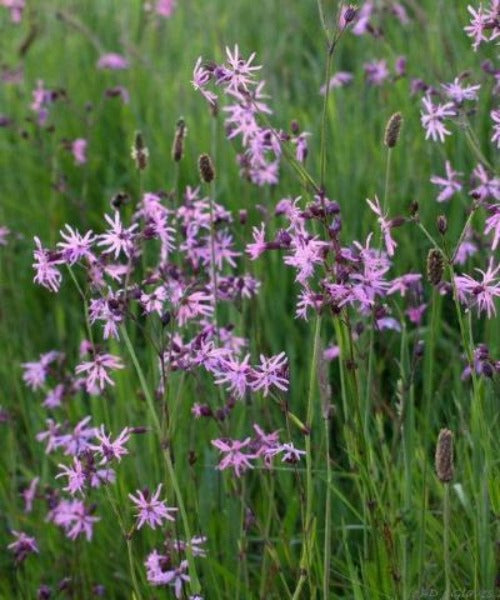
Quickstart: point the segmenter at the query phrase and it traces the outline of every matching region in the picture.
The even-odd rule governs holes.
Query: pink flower
[[[10,234],[10,230],[6,227],[4,226],[0,226],[0,246],[6,246],[7,244],[7,238]]]
[[[346,86],[353,80],[353,75],[349,72],[339,71],[333,75],[329,81],[328,85],[328,89],[330,90]],[[320,89],[320,94],[325,96],[326,92],[326,87],[324,84]]]
[[[17,24],[21,22],[25,5],[25,0],[0,0],[0,6],[3,6],[9,10],[11,19],[12,22]]]
[[[374,201],[367,199],[366,200],[368,204],[371,209],[377,216],[377,220],[380,226],[384,239],[385,244],[387,251],[388,256],[393,256],[397,244],[394,240],[391,235],[391,221],[387,219],[387,214],[383,216],[381,206],[377,196],[375,196]]]
[[[481,3],[476,11],[470,4],[467,8],[471,16],[470,25],[463,27],[468,36],[474,40],[472,45],[475,52],[481,43],[489,41],[497,37],[498,35],[498,27],[491,28],[490,25],[491,20],[489,14],[483,10]],[[488,33],[490,33],[490,37],[486,37]]]
[[[28,513],[32,513],[33,504],[36,494],[37,487],[40,479],[39,477],[33,478],[28,487],[23,490],[21,494],[23,498],[25,505],[24,512]]]
[[[418,326],[420,325],[427,306],[425,303],[418,306],[413,307],[409,307],[405,312],[411,322]]]
[[[458,180],[458,176],[462,174],[453,170],[450,161],[445,161],[446,178],[435,175],[430,178],[431,183],[441,187],[442,189],[437,198],[437,202],[444,202],[449,200],[454,194],[462,189],[462,185]]]
[[[461,83],[460,77],[456,77],[452,83],[448,84],[442,84],[443,89],[444,89],[447,96],[458,105],[462,104],[465,100],[478,100],[478,92],[481,86],[479,85],[475,85],[463,87]]]
[[[105,219],[110,226],[106,233],[99,236],[98,246],[108,246],[102,253],[114,253],[114,257],[116,260],[122,251],[128,258],[130,257],[134,246],[135,230],[138,226],[138,224],[134,224],[130,227],[128,229],[123,227],[120,215],[118,211],[116,211],[113,218],[106,214]]]
[[[156,3],[154,9],[157,14],[163,17],[168,18],[173,14],[176,4],[176,0],[156,0]]]
[[[433,104],[429,93],[422,100],[426,112],[422,111],[421,114],[421,122],[426,131],[425,140],[430,138],[434,141],[439,141],[444,142],[445,136],[452,133],[444,127],[443,120],[447,117],[454,116],[455,112],[453,103],[439,104]]]
[[[83,468],[81,461],[75,456],[73,459],[73,466],[71,467],[61,464],[58,465],[62,472],[56,475],[56,479],[64,476],[68,477],[68,485],[63,489],[73,495],[74,495],[78,492],[83,492],[87,478],[86,474]]]
[[[88,415],[78,422],[71,433],[59,436],[57,442],[57,446],[64,446],[64,455],[70,455],[77,456],[86,450],[90,448],[90,440],[94,437],[96,430],[93,426],[87,427],[92,417]]]
[[[102,455],[101,465],[116,459],[119,463],[122,457],[130,452],[123,446],[129,441],[130,435],[130,429],[127,427],[124,428],[114,442],[111,441],[111,435],[106,435],[104,425],[101,425],[100,429],[95,431],[95,437],[99,443],[98,445],[91,445],[90,449]]]
[[[41,388],[45,383],[48,373],[48,369],[51,364],[57,360],[61,360],[64,356],[62,353],[55,351],[51,351],[44,354],[41,354],[38,361],[29,362],[20,364],[24,368],[23,380],[30,389],[35,390]]]
[[[486,220],[485,225],[484,234],[487,235],[491,232],[495,233],[494,234],[492,244],[491,246],[492,250],[496,250],[500,239],[500,203],[490,206],[488,210],[491,214]]]
[[[128,60],[120,54],[114,53],[108,53],[101,56],[98,61],[97,66],[100,69],[120,70],[127,69],[129,66]]]
[[[293,443],[292,442],[288,443],[285,443],[271,450],[270,449],[270,454],[274,456],[281,453],[282,455],[282,462],[294,464],[300,461],[300,457],[306,454],[306,452],[295,448]]]
[[[240,55],[237,43],[232,52],[229,47],[226,47],[227,61],[223,71],[220,82],[223,82],[227,92],[233,92],[239,95],[241,90],[248,90],[248,86],[254,84],[254,71],[260,70],[262,66],[251,66],[255,56],[255,52],[251,54],[249,58],[245,61]]]
[[[60,234],[64,241],[62,242],[58,242],[57,246],[62,250],[62,261],[66,262],[67,264],[72,265],[85,257],[91,259],[93,258],[91,247],[96,239],[92,231],[87,231],[83,237],[77,230],[72,229],[68,224],[65,225],[66,231],[60,229]]]
[[[249,383],[249,379],[251,372],[251,368],[248,363],[250,358],[248,353],[241,363],[233,357],[221,360],[218,365],[213,367],[213,372],[216,377],[215,382],[218,385],[228,384],[231,392],[235,393],[239,398],[243,398]]]
[[[191,578],[187,575],[188,567],[188,560],[182,560],[178,567],[170,568],[165,567],[171,563],[167,556],[161,555],[154,550],[148,557],[145,564],[147,571],[147,578],[150,583],[157,586],[165,585],[169,585],[173,587],[175,596],[179,600],[182,596],[182,592],[185,582],[189,582]]]
[[[245,454],[240,451],[250,444],[251,438],[249,437],[242,441],[236,440],[228,440],[220,439],[212,440],[212,445],[216,447],[220,452],[225,454],[225,455],[217,466],[217,470],[223,470],[229,468],[233,469],[237,477],[240,477],[242,473],[249,469],[253,469],[253,465],[250,463],[250,459],[254,459],[256,454]]]
[[[165,505],[165,501],[157,499],[161,492],[162,484],[160,483],[155,493],[151,496],[148,491],[136,491],[137,497],[129,493],[129,497],[138,509],[137,520],[137,528],[140,529],[146,522],[153,530],[157,526],[161,526],[165,520],[175,521],[175,517],[169,513],[179,510],[176,508],[170,508]]]
[[[494,122],[493,127],[493,134],[490,140],[496,145],[497,149],[500,149],[500,109],[490,111],[491,118]]]
[[[114,386],[114,383],[109,376],[107,371],[111,369],[122,369],[125,367],[121,362],[120,358],[109,354],[95,354],[93,360],[82,363],[76,367],[76,374],[86,373],[86,385],[88,393],[97,393],[98,390],[102,391],[107,384]]]
[[[288,360],[284,351],[278,355],[267,358],[260,354],[260,365],[256,366],[252,373],[253,379],[251,386],[254,391],[263,390],[264,398],[268,395],[271,387],[276,387],[282,391],[287,392],[289,383],[288,381],[287,370]]]
[[[367,63],[363,65],[366,77],[368,83],[373,85],[378,86],[382,85],[389,76],[389,72],[386,60],[377,60]]]
[[[58,253],[49,251],[48,249],[43,248],[39,238],[35,236],[34,239],[36,247],[34,253],[35,263],[33,263],[33,267],[37,273],[34,278],[34,282],[54,292],[58,292],[62,280],[62,276],[56,266],[61,264],[63,262]]]
[[[29,554],[39,552],[36,540],[35,538],[29,536],[23,532],[18,532],[12,529],[12,535],[16,538],[14,542],[10,543],[7,547],[14,555],[16,563],[20,563],[24,561]]]
[[[495,268],[493,265],[493,256],[490,260],[487,271],[476,269],[482,276],[482,280],[478,282],[468,275],[460,276],[455,276],[455,282],[459,298],[462,302],[467,303],[471,306],[477,305],[477,309],[479,316],[484,310],[489,318],[496,314],[495,302],[494,298],[500,296],[500,282],[496,276],[500,268],[500,263]]]
[[[193,72],[193,78],[191,82],[195,90],[199,90],[203,96],[211,106],[216,106],[217,96],[218,95],[208,90],[204,88],[212,78],[212,72],[202,65],[202,57],[200,56],[197,60]]]
[[[75,160],[75,164],[80,165],[85,164],[87,161],[86,153],[87,145],[87,140],[82,138],[77,138],[72,142],[71,149]]]
[[[473,171],[473,177],[480,183],[477,187],[471,190],[470,194],[480,202],[483,202],[491,197],[496,200],[500,200],[500,178],[490,175],[483,165],[479,163]]]
[[[83,501],[77,500],[68,501],[63,499],[49,514],[47,519],[54,522],[57,525],[63,527],[68,538],[75,540],[80,534],[85,534],[87,541],[92,539],[94,523],[100,520],[99,517],[92,516],[93,509],[86,507]]]

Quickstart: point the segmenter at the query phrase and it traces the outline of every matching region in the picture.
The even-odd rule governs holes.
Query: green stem
[[[451,572],[450,551],[449,547],[450,543],[450,502],[449,483],[444,483],[444,490],[443,513],[443,523],[444,529],[443,533],[444,559],[445,587],[445,592],[442,600],[450,600],[451,594]]]
[[[330,422],[329,415],[325,415],[324,423],[325,427],[325,444],[326,466],[326,488],[325,511],[324,557],[323,576],[323,596],[325,599],[334,597],[330,594],[330,572],[331,550],[331,531],[332,527],[331,516],[331,501],[332,473],[330,457]]]

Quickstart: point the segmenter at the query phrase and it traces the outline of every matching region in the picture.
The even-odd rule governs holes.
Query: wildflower
[[[113,386],[114,384],[107,371],[111,369],[121,369],[125,367],[121,362],[120,358],[109,354],[95,354],[93,360],[84,362],[77,366],[75,370],[76,374],[86,373],[86,385],[88,393],[95,393],[98,389],[102,391],[107,384]]]
[[[63,261],[71,265],[86,257],[91,259],[93,256],[91,250],[92,245],[96,238],[93,236],[93,232],[88,230],[83,237],[77,230],[72,229],[68,224],[65,225],[66,231],[60,229],[60,234],[64,241],[57,244],[61,251],[61,256]]]
[[[417,306],[409,307],[405,312],[411,322],[418,326],[420,325],[424,314],[427,308],[427,304],[425,303]]]
[[[500,203],[498,203],[489,207],[488,211],[492,214],[486,219],[485,224],[484,235],[488,235],[492,231],[494,234],[491,246],[492,251],[497,249],[498,243],[500,239]]]
[[[52,419],[48,418],[50,419],[46,419],[47,430],[40,432],[35,436],[37,441],[42,442],[46,440],[47,445],[45,451],[47,455],[60,445],[61,433],[61,426]]]
[[[111,435],[106,435],[104,425],[102,425],[99,429],[95,431],[95,437],[99,443],[98,445],[91,445],[90,449],[102,455],[101,464],[107,463],[114,459],[120,462],[123,455],[129,454],[124,445],[129,441],[131,428],[125,427],[113,443],[111,440]]]
[[[389,72],[386,60],[377,60],[364,64],[363,66],[365,73],[367,82],[372,85],[379,86],[383,84],[385,80],[389,77]]]
[[[166,556],[160,555],[155,549],[148,557],[145,563],[147,571],[147,578],[150,583],[154,585],[171,585],[174,589],[174,593],[177,599],[182,598],[182,590],[185,582],[189,582],[191,578],[187,575],[188,565],[188,561],[183,559],[177,568],[169,568],[170,562]],[[165,569],[167,564],[167,569]]]
[[[51,101],[51,95],[50,91],[45,88],[43,80],[38,80],[36,89],[32,92],[33,100],[31,105],[31,109],[37,113],[38,119],[38,125],[43,126],[46,122],[49,114],[48,107]]]
[[[120,70],[127,69],[129,65],[128,60],[120,54],[114,53],[108,53],[101,56],[98,61],[97,66],[99,69]]]
[[[263,390],[264,398],[268,395],[270,388],[274,386],[285,392],[288,390],[288,379],[286,375],[288,360],[284,351],[278,355],[267,358],[260,354],[260,363],[253,371],[253,380],[251,386],[254,391]]]
[[[297,136],[292,139],[292,143],[296,146],[296,153],[295,157],[298,162],[304,163],[307,157],[308,151],[308,144],[307,139],[311,134],[308,132],[303,132]]]
[[[254,83],[254,71],[260,70],[262,66],[251,66],[255,55],[254,51],[247,60],[242,59],[239,53],[239,48],[236,43],[232,52],[228,46],[226,49],[227,61],[220,77],[220,83],[224,83],[227,92],[233,92],[240,94],[242,89],[248,91],[248,87]]]
[[[251,440],[249,437],[242,441],[238,440],[220,439],[211,440],[212,445],[216,447],[221,453],[225,453],[225,455],[217,466],[217,470],[223,470],[227,468],[233,468],[236,475],[238,477],[248,469],[253,469],[253,465],[250,463],[250,459],[254,459],[256,454],[246,454],[240,451],[249,445]]]
[[[248,364],[250,357],[248,353],[240,363],[236,358],[230,357],[222,359],[217,366],[214,366],[213,371],[216,377],[215,382],[218,385],[229,384],[229,391],[236,393],[239,398],[243,398],[249,383],[249,379],[251,372],[251,368]]]
[[[306,452],[302,450],[296,449],[291,441],[290,443],[285,443],[270,451],[273,456],[279,454],[283,454],[282,458],[282,462],[294,464],[300,461],[300,457],[306,454]]]
[[[202,315],[205,316],[210,316],[213,314],[214,308],[211,302],[213,297],[203,292],[195,292],[188,295],[181,299],[177,315],[177,322],[182,326],[189,320],[194,319]]]
[[[100,520],[99,517],[92,516],[95,507],[86,507],[84,502],[79,500],[63,500],[49,513],[48,520],[52,520],[57,525],[63,527],[68,538],[74,541],[79,535],[84,534],[88,542],[92,539],[94,523]]]
[[[14,542],[10,543],[7,547],[14,555],[16,563],[20,563],[24,561],[30,553],[39,553],[37,542],[35,538],[29,536],[23,532],[18,532],[12,529],[12,535],[16,538]]]
[[[7,238],[10,234],[10,230],[6,227],[4,226],[0,226],[0,246],[6,246],[7,244]]]
[[[458,181],[458,176],[462,174],[453,170],[450,161],[445,161],[446,178],[435,175],[431,177],[430,182],[442,188],[437,198],[437,202],[447,202],[454,194],[462,189],[462,184]]]
[[[429,92],[422,100],[426,112],[421,111],[421,122],[426,131],[425,140],[430,138],[434,141],[439,141],[444,142],[445,136],[452,133],[446,129],[443,123],[443,119],[447,117],[454,116],[455,112],[453,103],[437,104],[433,104]]]
[[[57,253],[54,253],[42,247],[41,243],[38,237],[34,236],[36,248],[34,252],[35,263],[33,263],[33,267],[37,273],[34,278],[34,282],[54,292],[58,292],[62,279],[61,272],[55,267],[63,262]]]
[[[89,427],[87,426],[91,419],[91,416],[87,416],[78,422],[71,433],[60,436],[57,443],[58,446],[63,446],[65,455],[70,455],[77,456],[86,450],[90,447],[90,440],[95,436],[96,430],[94,427]]]
[[[161,526],[164,520],[175,521],[175,517],[169,513],[179,510],[175,508],[166,507],[164,500],[157,500],[161,492],[162,484],[160,483],[155,493],[151,496],[149,491],[136,491],[137,497],[129,493],[129,497],[136,506],[138,510],[137,519],[137,528],[139,529],[146,523],[154,530],[157,525]]]
[[[290,249],[292,253],[284,258],[284,263],[291,266],[295,267],[298,271],[296,278],[298,282],[304,285],[307,281],[314,273],[315,265],[324,262],[323,250],[327,245],[327,243],[319,240],[317,236],[307,239],[301,236],[293,236]]]
[[[391,235],[391,221],[387,219],[387,215],[383,215],[381,206],[379,201],[376,195],[374,201],[368,199],[366,200],[368,204],[371,209],[377,216],[377,220],[380,226],[383,235],[387,253],[390,257],[394,255],[395,248],[397,247],[397,243],[394,240]]]
[[[177,553],[184,552],[188,549],[190,550],[193,556],[206,557],[207,553],[205,549],[201,546],[206,543],[207,539],[206,536],[196,536],[192,537],[190,541],[186,542],[182,540],[175,540],[172,542],[172,546]]]
[[[470,25],[464,27],[466,34],[474,40],[472,46],[476,52],[480,44],[496,37],[497,36],[493,33],[490,39],[485,34],[490,32],[492,30],[489,26],[490,19],[487,13],[483,11],[481,3],[476,11],[470,4],[467,8],[471,16]]]
[[[111,337],[119,339],[118,325],[123,321],[123,316],[121,306],[117,298],[111,293],[106,297],[96,298],[90,299],[89,312],[89,320],[91,324],[100,321],[104,322],[104,327],[103,336],[105,340]]]
[[[41,388],[45,383],[48,371],[50,365],[57,360],[62,360],[64,356],[63,354],[57,351],[51,351],[40,355],[39,360],[20,364],[24,368],[23,380],[30,389],[35,390]]]
[[[117,258],[122,251],[128,258],[130,258],[134,245],[134,232],[138,225],[134,224],[130,227],[128,229],[123,227],[119,212],[115,212],[114,219],[112,219],[109,215],[105,215],[106,220],[110,226],[106,233],[98,236],[99,239],[98,246],[108,246],[103,252],[103,254],[114,253],[114,258]]]
[[[500,295],[500,281],[496,275],[500,269],[500,263],[494,268],[493,261],[493,257],[491,257],[489,263],[488,268],[486,272],[480,269],[474,269],[482,275],[482,280],[478,282],[469,275],[455,276],[455,282],[459,298],[463,302],[470,302],[471,306],[477,305],[478,314],[480,315],[482,311],[486,312],[487,318],[491,318],[496,312],[494,298]]]
[[[199,57],[196,62],[193,72],[193,78],[191,82],[195,90],[199,90],[203,96],[212,107],[216,105],[217,95],[210,91],[204,88],[208,84],[212,77],[212,71],[206,68],[202,64],[202,57]]]
[[[173,14],[176,4],[176,0],[156,0],[154,8],[155,12],[160,16],[168,18]]]
[[[330,90],[346,86],[353,81],[353,75],[349,72],[339,71],[330,78],[328,85],[328,90]],[[320,94],[325,96],[327,87],[324,84],[320,89]]]
[[[73,466],[68,467],[62,464],[58,465],[62,472],[56,475],[56,479],[64,476],[68,477],[68,485],[63,489],[73,495],[74,495],[78,492],[83,492],[87,477],[82,464],[80,460],[75,456],[73,459]]]
[[[494,122],[493,127],[493,134],[491,140],[496,146],[498,150],[500,147],[500,109],[490,111],[491,118]]]
[[[254,242],[246,245],[246,251],[250,257],[251,260],[255,260],[264,252],[269,248],[265,240],[265,223],[261,223],[260,229],[254,226],[253,229],[253,238]]]
[[[496,177],[490,175],[483,165],[479,163],[473,171],[474,178],[479,182],[478,186],[471,190],[470,194],[480,202],[483,202],[491,197],[496,200],[500,200],[500,178]]]
[[[479,85],[474,85],[463,87],[459,77],[456,77],[452,83],[446,84],[441,84],[444,90],[449,99],[450,99],[458,105],[462,105],[465,100],[478,100],[478,92],[481,86]]]
[[[33,478],[28,487],[23,490],[21,494],[23,498],[25,504],[24,513],[31,513],[33,506],[33,502],[36,496],[36,491],[40,478],[38,477]]]
[[[75,164],[80,165],[85,164],[87,161],[86,153],[87,145],[87,140],[82,138],[78,138],[72,142],[71,146],[71,150],[73,154],[75,160]]]

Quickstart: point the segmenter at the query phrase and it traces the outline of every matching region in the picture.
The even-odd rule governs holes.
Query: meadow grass
[[[435,221],[440,212],[447,213],[447,241],[453,248],[464,225],[470,200],[464,193],[445,206],[437,204],[430,176],[442,171],[445,156],[459,172],[470,173],[478,160],[459,126],[443,145],[426,142],[420,122],[420,99],[409,94],[409,79],[416,76],[435,86],[468,69],[478,74],[481,60],[495,57],[491,45],[474,53],[462,29],[468,21],[466,2],[407,2],[412,21],[403,28],[393,19],[383,23],[383,37],[344,35],[333,55],[333,70],[353,71],[352,85],[330,92],[322,134],[323,96],[326,45],[315,1],[181,1],[170,20],[147,20],[141,2],[113,0],[76,2],[45,0],[29,3],[21,25],[12,26],[5,8],[0,15],[0,54],[3,63],[25,69],[21,84],[0,84],[0,112],[13,119],[14,125],[0,130],[0,222],[12,231],[7,247],[0,247],[0,403],[10,416],[0,426],[0,598],[34,598],[41,583],[55,587],[65,577],[72,577],[73,598],[91,598],[93,584],[105,585],[105,598],[168,598],[173,592],[148,586],[143,562],[152,548],[161,546],[161,533],[143,530],[126,539],[134,520],[128,493],[163,481],[168,505],[180,506],[172,481],[172,470],[183,499],[186,519],[178,517],[173,534],[207,535],[207,558],[194,559],[204,598],[339,598],[372,599],[441,597],[445,590],[444,556],[448,556],[451,591],[477,598],[498,597],[496,551],[500,502],[498,459],[499,379],[462,382],[463,354],[471,350],[468,314],[460,312],[466,331],[464,337],[453,300],[426,287],[427,313],[420,328],[404,322],[402,331],[364,332],[354,344],[345,320],[329,313],[303,321],[294,318],[297,283],[276,252],[244,265],[263,283],[257,297],[239,306],[223,306],[219,315],[248,340],[252,356],[287,353],[290,369],[289,392],[237,403],[226,424],[194,420],[190,412],[194,401],[217,402],[221,392],[207,376],[173,372],[168,381],[169,430],[167,454],[154,434],[133,437],[117,472],[117,483],[97,496],[99,520],[92,542],[68,540],[53,524],[47,523],[42,499],[25,515],[20,492],[35,475],[52,487],[59,458],[46,454],[34,435],[43,429],[47,413],[38,394],[23,386],[21,364],[51,349],[62,350],[76,365],[79,343],[87,334],[81,296],[67,273],[58,297],[33,283],[33,235],[54,247],[64,223],[100,232],[112,195],[124,189],[137,201],[141,191],[172,190],[198,184],[197,157],[208,151],[216,164],[215,199],[232,211],[248,210],[248,222],[236,228],[239,250],[250,240],[252,230],[282,197],[312,196],[291,165],[284,160],[279,185],[259,188],[241,179],[235,159],[238,144],[226,141],[222,113],[215,119],[190,83],[197,56],[222,62],[225,47],[238,43],[244,57],[255,51],[271,98],[273,126],[286,129],[293,118],[312,134],[306,168],[319,181],[321,177],[321,135],[325,135],[325,189],[341,205],[344,244],[365,238],[375,220],[364,199],[385,196],[391,216],[408,216],[411,201],[418,201],[420,222],[438,239]],[[151,408],[158,379],[157,358],[146,336],[158,330],[158,322],[145,330],[136,328],[109,344],[109,352],[122,356],[127,368],[115,374],[116,385],[97,397],[85,396],[64,405],[62,419],[74,423],[88,414],[115,434],[127,425],[156,427]],[[309,455],[295,466],[277,462],[272,470],[257,468],[237,480],[215,469],[219,456],[209,441],[225,433],[238,440],[250,435],[253,422],[284,431]],[[392,277],[411,271],[423,273],[430,242],[415,223],[406,222],[395,234],[399,245]],[[51,111],[52,132],[35,126],[29,106],[37,78],[68,93]],[[393,61],[402,53],[408,58],[407,76],[379,88],[364,84],[363,63],[374,58]],[[482,73],[483,93],[471,121],[487,161],[499,164],[488,135],[493,86]],[[455,477],[450,485],[440,482],[434,473],[434,449],[441,427],[455,432]],[[6,549],[12,528],[37,535],[40,552],[17,567]],[[499,355],[498,319],[470,319],[472,340],[487,344],[493,358]],[[405,121],[387,173],[387,150],[382,143],[387,119],[398,110]],[[139,178],[129,154],[136,129],[142,131],[150,153],[149,165]],[[96,71],[95,62],[104,51],[126,53],[132,65],[125,71]],[[176,121],[183,115],[188,127],[184,157],[177,167],[170,157]],[[88,139],[88,163],[78,168],[60,141],[80,137]],[[345,360],[323,361],[323,349],[334,342],[355,355],[356,369]],[[122,84],[130,91],[130,104],[103,97],[106,88]],[[325,0],[323,11],[331,22],[338,3]],[[19,48],[33,29],[35,38],[24,56]],[[414,357],[417,341],[424,340],[424,357]],[[65,191],[55,189],[64,176]]]

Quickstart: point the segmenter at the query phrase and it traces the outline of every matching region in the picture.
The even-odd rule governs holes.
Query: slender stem
[[[325,427],[325,437],[326,479],[325,520],[324,549],[323,584],[323,598],[334,598],[330,592],[330,572],[331,550],[331,532],[332,528],[331,515],[331,499],[332,473],[330,455],[330,420],[328,415],[325,415],[324,423]]]
[[[445,578],[445,592],[442,600],[450,600],[451,594],[451,573],[450,550],[449,546],[450,544],[450,502],[449,483],[444,483],[443,519],[443,524],[444,528],[443,535],[444,564]]]

